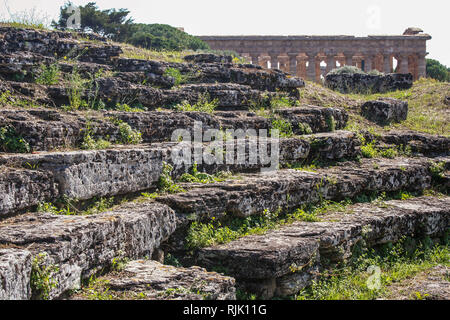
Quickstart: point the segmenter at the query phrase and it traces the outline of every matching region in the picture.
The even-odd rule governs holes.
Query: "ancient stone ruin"
[[[425,196],[404,200],[352,204],[346,212],[334,211],[311,222],[297,220],[262,233],[239,237],[231,241],[193,247],[188,231],[193,225],[267,216],[276,212],[283,214],[328,200],[353,199],[367,195],[405,191],[420,192],[438,182],[440,186],[449,188],[450,139],[418,132],[393,131],[374,136],[365,131],[364,140],[385,149],[401,147],[409,152],[392,158],[361,159],[361,135],[344,129],[349,120],[348,110],[328,106],[295,104],[305,81],[280,70],[263,68],[259,65],[233,63],[231,57],[206,54],[185,56],[183,63],[146,60],[123,56],[121,47],[101,38],[87,39],[86,35],[0,26],[0,299],[92,299],[81,283],[94,276],[107,281],[106,290],[97,288],[96,295],[116,299],[236,299],[236,288],[265,298],[289,296],[310,285],[320,271],[351,258],[356,247],[363,246],[370,248],[398,240],[405,236],[438,239],[446,234],[450,223],[450,197]],[[401,72],[411,68],[415,77],[423,76],[426,35],[359,37],[261,37],[206,39],[214,48],[235,49],[237,44],[262,65],[269,48],[272,62],[285,70],[289,61],[293,72],[305,77],[305,65],[297,62],[309,60],[308,78],[316,79],[321,47],[332,42],[340,45],[335,52],[324,51],[330,61],[355,62],[391,71],[392,55],[401,55]],[[181,129],[189,134],[215,128],[232,146],[218,151],[227,161],[208,163],[194,158],[195,152],[211,155],[211,139],[180,150],[187,142],[172,133]],[[48,66],[60,70],[59,81],[36,84],[36,75]],[[251,132],[274,132],[281,128],[288,128],[278,140],[273,136],[255,143]],[[260,147],[267,141],[267,155],[253,158],[254,147]],[[274,171],[266,172],[272,158],[278,153],[279,161]],[[237,138],[226,136],[230,129],[241,129],[245,134]],[[173,159],[185,151],[189,161],[180,163]],[[198,111],[192,105],[214,106],[214,110]],[[302,168],[313,163],[325,163],[312,171]],[[305,51],[294,51],[300,42]],[[235,157],[240,151],[243,156],[238,162]],[[285,64],[279,58],[288,53]],[[381,54],[367,57],[368,52]]]
[[[432,37],[417,28],[408,28],[403,35],[371,35],[366,37],[344,36],[308,36],[304,35],[280,36],[205,36],[199,37],[208,43],[213,50],[233,50],[241,55],[249,57],[253,64],[260,65],[266,68],[269,61],[272,68],[277,68],[308,80],[317,82],[330,71],[336,67],[336,61],[341,65],[356,66],[365,71],[377,70],[386,74],[394,72],[393,59],[397,60],[397,73],[412,73],[414,81],[426,75],[426,65],[425,58],[427,54],[426,43]],[[321,69],[321,62],[326,63],[326,69]]]

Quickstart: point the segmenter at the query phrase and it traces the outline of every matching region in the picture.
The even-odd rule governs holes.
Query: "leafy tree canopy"
[[[81,16],[81,26],[80,31],[89,32],[94,32],[116,41],[129,43],[133,45],[155,50],[171,50],[180,51],[184,49],[198,50],[199,49],[209,49],[208,45],[198,38],[171,26],[162,24],[142,24],[133,23],[133,19],[128,17],[130,12],[126,9],[115,9],[99,10],[95,2],[89,2],[87,5],[79,7]],[[67,19],[73,14],[67,9],[74,4],[68,2],[60,8],[60,16],[58,21],[53,21],[52,26],[58,29],[65,29],[67,24]]]
[[[435,79],[439,81],[450,81],[450,76],[449,69],[438,61],[433,59],[427,59],[426,62],[426,69],[427,77],[429,77]]]

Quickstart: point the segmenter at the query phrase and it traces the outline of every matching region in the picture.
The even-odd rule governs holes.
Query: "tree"
[[[124,39],[128,36],[129,28],[132,23],[132,18],[127,18],[129,11],[123,8],[118,10],[115,9],[99,10],[95,2],[90,2],[84,6],[80,6],[81,21],[81,26],[80,31],[87,32],[94,32],[106,37],[118,40]],[[74,5],[70,2],[68,2],[60,8],[60,16],[58,21],[52,21],[52,26],[58,29],[65,29],[67,21],[72,12],[68,12],[68,8]]]
[[[99,10],[95,2],[90,2],[84,6],[80,6],[81,22],[81,31],[88,32],[94,32],[109,38],[115,41],[129,43],[138,46],[154,50],[169,50],[180,51],[186,49],[194,50],[203,49],[209,49],[208,45],[198,38],[171,26],[162,24],[134,24],[132,18],[127,18],[130,12],[126,9],[115,9]],[[68,10],[72,3],[68,2],[60,8],[60,16],[58,21],[53,21],[52,26],[58,29],[65,29],[67,21],[71,14]]]
[[[125,41],[131,44],[155,50],[172,50],[179,51],[185,49],[197,50],[200,49],[209,49],[208,45],[197,37],[188,34],[178,29],[168,25],[160,24],[131,24],[130,31],[131,36]]]
[[[435,79],[439,81],[445,81],[449,82],[450,80],[450,76],[449,69],[438,61],[433,59],[426,59],[426,69],[427,77],[429,77]]]

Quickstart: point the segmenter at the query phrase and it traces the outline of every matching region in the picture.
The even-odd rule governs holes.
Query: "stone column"
[[[278,69],[278,55],[276,55],[270,54],[270,57],[271,69]]]
[[[408,68],[408,56],[406,55],[400,55],[398,61],[399,59],[398,73],[408,73],[409,69]]]
[[[326,57],[328,58],[327,59],[326,63],[327,63],[326,69],[326,73],[328,73],[332,70],[336,68],[336,63],[334,55],[330,55]]]
[[[254,65],[259,65],[259,55],[252,54],[251,57],[251,61],[253,62],[250,62]]]
[[[368,55],[364,57],[365,65],[365,72],[369,72],[374,69],[373,63],[374,65],[374,59],[375,57],[371,55]]]
[[[298,76],[304,79],[307,79],[307,75],[306,62],[308,61],[308,57],[305,55],[303,55],[297,58],[297,76]]]
[[[350,66],[354,65],[353,64],[353,54],[349,53],[345,53],[345,65]]]
[[[392,58],[390,54],[387,54],[383,55],[383,72],[387,74],[392,72],[391,69],[391,61],[390,61]]]
[[[289,72],[289,57],[286,55],[280,55],[282,56],[278,56],[279,65],[279,69],[283,71],[284,72]]]
[[[357,56],[353,58],[354,62],[354,64],[357,68],[362,69],[362,58],[361,56]]]
[[[268,54],[264,54],[259,57],[259,65],[264,68],[268,68],[268,64],[269,58],[267,55]]]
[[[418,78],[426,77],[426,58],[425,60],[426,54],[419,54],[417,55],[418,61]]]
[[[320,83],[321,79],[322,71],[321,63],[323,60],[323,58],[319,56],[320,57],[316,57],[315,66],[316,73],[316,77],[315,81],[319,83]]]
[[[316,53],[307,53],[308,57],[308,61],[307,76],[308,80],[316,82]]]
[[[297,54],[288,54],[289,56],[289,70],[290,74],[295,75],[293,76],[297,75]]]

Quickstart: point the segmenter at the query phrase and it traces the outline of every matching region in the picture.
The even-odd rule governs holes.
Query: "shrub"
[[[42,64],[36,76],[35,81],[36,83],[44,85],[53,85],[58,83],[60,79],[61,73],[61,72],[57,63],[55,63],[48,66]]]
[[[367,73],[369,75],[379,76],[383,76],[385,74],[375,69],[372,70]]]
[[[169,164],[163,162],[163,167],[161,175],[159,179],[159,183],[158,184],[159,188],[159,192],[164,193],[173,193],[184,192],[185,190],[180,186],[173,181],[171,174],[173,170],[173,167]]]
[[[276,119],[272,121],[272,127],[271,131],[274,130],[274,129],[279,131],[280,138],[281,137],[283,137],[288,138],[293,136],[293,131],[292,124],[289,122],[283,119]],[[272,131],[271,134],[272,136]]]
[[[270,102],[270,108],[272,109],[276,109],[286,107],[292,107],[297,105],[300,103],[297,101],[293,102],[289,97],[281,96],[277,96],[273,98],[272,98]]]
[[[31,149],[27,141],[16,133],[15,128],[11,126],[4,127],[0,127],[0,147],[3,152],[30,153]]]
[[[66,76],[67,87],[67,91],[69,98],[69,106],[64,108],[70,110],[77,110],[81,108],[87,108],[87,103],[82,99],[82,95],[84,91],[85,87],[86,80],[84,80],[78,72],[77,68],[72,69],[72,73]]]
[[[334,132],[336,129],[336,123],[335,119],[333,115],[328,115],[330,116],[327,116],[326,120],[328,128],[328,129],[330,132]]]
[[[84,136],[83,141],[80,147],[84,150],[95,150],[106,149],[110,147],[111,143],[108,141],[101,139],[95,140],[92,136],[92,128],[90,122],[88,121],[86,128],[84,132]]]
[[[118,119],[112,119],[113,123],[118,126],[120,135],[119,140],[118,142],[124,144],[138,144],[142,142],[142,135],[139,131],[132,129],[130,125]]]
[[[213,175],[208,174],[204,172],[199,172],[197,163],[195,162],[193,165],[192,170],[192,174],[186,173],[181,176],[180,179],[181,182],[196,183],[202,183],[204,184],[224,181],[232,177],[232,173],[230,172],[226,172],[222,171],[217,173]]]
[[[307,123],[299,123],[298,128],[299,126],[299,132],[302,134],[312,134],[313,132],[309,124]]]
[[[378,153],[373,144],[371,143],[366,145],[361,146],[361,150],[363,157],[368,158],[375,158],[378,154]]]
[[[50,296],[51,289],[55,288],[58,284],[57,280],[53,278],[54,274],[58,272],[59,270],[58,266],[47,264],[48,257],[47,253],[39,253],[32,261],[32,267],[30,281],[30,285],[32,290],[32,294],[34,298],[39,298],[44,300],[48,300]]]
[[[218,99],[215,99],[211,101],[208,93],[203,93],[205,94],[200,95],[198,101],[193,105],[186,101],[183,101],[182,103],[175,106],[175,109],[179,111],[190,112],[194,111],[196,112],[200,112],[213,113],[216,108],[217,108],[218,104]]]
[[[358,74],[364,74],[366,73],[362,70],[354,66],[345,66],[331,70],[328,74],[351,74],[349,75]]]
[[[169,67],[168,69],[167,67],[163,75],[168,76],[174,78],[175,82],[175,86],[186,83],[188,78],[188,77],[182,74],[179,69]]]

